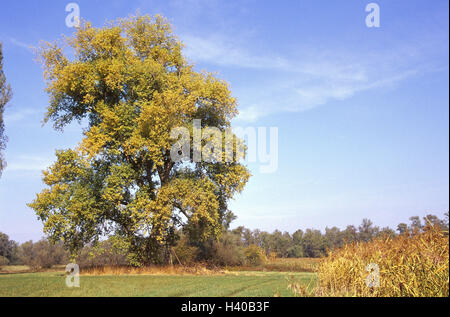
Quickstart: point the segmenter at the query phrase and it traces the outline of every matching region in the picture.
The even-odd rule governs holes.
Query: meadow
[[[55,266],[51,269],[37,272],[26,266],[6,266],[0,269],[0,297],[17,296],[58,297],[73,296],[77,297],[116,296],[156,297],[175,296],[195,297],[199,296],[214,297],[233,297],[252,296],[256,297],[291,296],[296,295],[287,287],[294,281],[312,290],[315,286],[317,281],[317,275],[312,272],[312,267],[318,263],[317,259],[300,258],[298,259],[272,259],[263,265],[252,267],[229,267],[218,269],[207,269],[203,266],[184,267],[176,266],[135,268],[127,267],[103,267],[81,270],[79,288],[68,288],[65,283],[66,274],[63,266]]]
[[[448,232],[435,227],[428,227],[423,232],[409,233],[394,237],[380,237],[368,242],[349,243],[339,249],[330,251],[328,256],[320,259],[312,258],[271,258],[258,265],[250,266],[231,266],[217,267],[199,263],[189,266],[175,265],[138,267],[124,266],[105,266],[82,268],[80,274],[80,288],[68,288],[65,283],[66,277],[65,266],[54,266],[49,269],[37,270],[27,266],[4,266],[0,270],[0,297],[4,296],[87,297],[103,296],[120,297],[134,296],[140,297],[255,297],[325,296],[387,297],[449,297],[449,247]]]
[[[313,273],[289,273],[253,271],[221,273],[205,275],[186,274],[182,275],[160,274],[94,275],[81,275],[79,288],[68,288],[65,283],[65,272],[20,273],[0,274],[0,297],[14,296],[19,297],[100,297],[104,296],[123,297],[129,296],[142,297],[195,297],[199,296],[212,297],[216,296],[223,297],[234,297],[251,296],[258,297],[289,296],[295,295],[288,288],[289,281],[294,280],[306,286],[313,287],[317,276]]]

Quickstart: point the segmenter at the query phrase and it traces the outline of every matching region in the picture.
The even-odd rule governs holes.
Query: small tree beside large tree
[[[7,137],[5,136],[4,131],[5,126],[4,125],[4,117],[3,117],[6,104],[9,102],[12,96],[12,92],[9,84],[6,83],[6,79],[3,70],[3,60],[2,43],[0,43],[0,177],[2,172],[6,165],[5,160],[3,156],[3,152],[6,146]]]
[[[54,241],[61,240],[74,253],[86,245],[107,236],[116,236],[127,249],[133,264],[143,265],[167,260],[168,250],[175,242],[178,230],[183,230],[194,242],[217,238],[232,215],[227,203],[236,193],[242,191],[250,175],[246,167],[239,163],[237,154],[230,160],[218,159],[206,161],[194,161],[191,147],[188,160],[174,161],[171,157],[171,149],[175,141],[170,137],[173,128],[182,127],[193,132],[193,119],[201,119],[201,128],[214,127],[223,132],[230,130],[230,120],[237,114],[236,101],[231,95],[227,83],[208,73],[195,71],[182,54],[182,44],[172,33],[170,26],[163,17],[138,16],[118,20],[103,28],[95,28],[89,23],[83,23],[71,38],[63,42],[73,49],[74,58],[70,59],[65,53],[64,46],[56,43],[44,43],[40,51],[50,101],[45,121],[51,121],[58,130],[75,120],[87,122],[82,141],[76,148],[56,151],[57,161],[44,172],[44,181],[47,186],[29,205],[43,222],[45,233]],[[233,153],[236,154],[238,141],[233,142]]]

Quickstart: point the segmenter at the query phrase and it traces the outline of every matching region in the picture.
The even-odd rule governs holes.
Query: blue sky
[[[365,23],[367,1],[358,0],[234,1],[198,0],[98,1],[78,1],[82,17],[100,27],[107,20],[123,17],[136,12],[164,15],[172,22],[175,31],[186,45],[185,53],[197,68],[215,72],[231,84],[233,94],[239,101],[240,116],[233,121],[234,126],[278,127],[279,143],[279,165],[276,173],[260,174],[257,164],[248,164],[253,175],[246,188],[230,205],[238,218],[233,225],[244,225],[252,229],[293,231],[310,227],[321,229],[334,225],[343,228],[348,224],[358,225],[363,218],[370,218],[379,226],[394,226],[414,215],[424,216],[429,212],[440,216],[449,209],[449,32],[448,1],[376,1],[380,8],[380,28],[368,28]],[[29,47],[37,45],[40,40],[53,41],[74,31],[65,25],[67,1],[6,1],[0,8],[0,39],[3,43],[5,72],[14,92],[14,98],[5,113],[6,130],[9,140],[6,155],[8,166],[0,180],[0,230],[19,242],[42,237],[42,225],[27,205],[42,188],[41,170],[54,161],[54,150],[75,146],[81,138],[81,126],[74,124],[61,133],[41,124],[48,100],[41,68]]]

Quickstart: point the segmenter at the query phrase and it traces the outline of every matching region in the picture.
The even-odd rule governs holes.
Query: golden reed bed
[[[380,238],[370,242],[349,244],[338,250],[331,251],[328,257],[323,260],[319,267],[318,273],[319,279],[319,286],[314,289],[314,296],[368,296],[391,297],[434,297],[449,296],[449,241],[448,232],[441,231],[438,227],[427,227],[425,232],[416,234],[406,234],[393,238]],[[305,295],[303,291],[299,290],[299,294]]]

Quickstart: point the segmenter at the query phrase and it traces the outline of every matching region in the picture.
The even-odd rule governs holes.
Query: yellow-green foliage
[[[267,259],[263,250],[258,246],[254,245],[250,245],[244,249],[244,253],[246,264],[256,266],[264,264],[267,260]]]
[[[199,251],[197,247],[189,245],[188,240],[186,236],[184,236],[172,250],[174,258],[173,262],[179,264],[183,265],[187,265],[189,266],[194,264]]]
[[[436,228],[429,227],[425,232],[413,235],[406,234],[393,238],[382,238],[366,243],[349,244],[338,250],[331,251],[329,255],[319,266],[319,286],[314,293],[320,296],[368,296],[391,297],[426,297],[449,296],[449,244],[448,233],[443,232]],[[379,267],[379,287],[368,287],[367,283],[376,272],[368,272],[368,267],[372,262]]]
[[[50,102],[44,122],[53,121],[55,128],[61,129],[74,120],[89,119],[81,141],[75,149],[56,151],[57,161],[45,171],[43,181],[47,186],[30,205],[44,224],[44,231],[54,241],[62,240],[73,254],[84,245],[97,241],[102,236],[118,235],[127,243],[135,265],[158,263],[159,250],[174,242],[175,230],[182,227],[195,239],[204,241],[221,236],[223,218],[228,214],[227,202],[243,189],[251,173],[239,161],[233,136],[224,144],[231,148],[227,157],[217,156],[214,160],[194,159],[190,149],[185,149],[188,161],[183,163],[172,158],[173,145],[183,143],[171,133],[181,128],[190,132],[186,143],[194,144],[193,120],[200,120],[203,131],[198,151],[208,149],[207,130],[215,128],[219,135],[231,130],[231,119],[238,113],[237,104],[226,82],[209,73],[196,71],[182,54],[183,45],[173,33],[169,24],[163,17],[139,16],[113,21],[102,28],[93,27],[89,22],[82,23],[72,36],[59,43],[43,43],[38,56],[43,65]],[[222,138],[217,138],[214,148],[221,152]],[[73,54],[65,54],[69,48]]]

